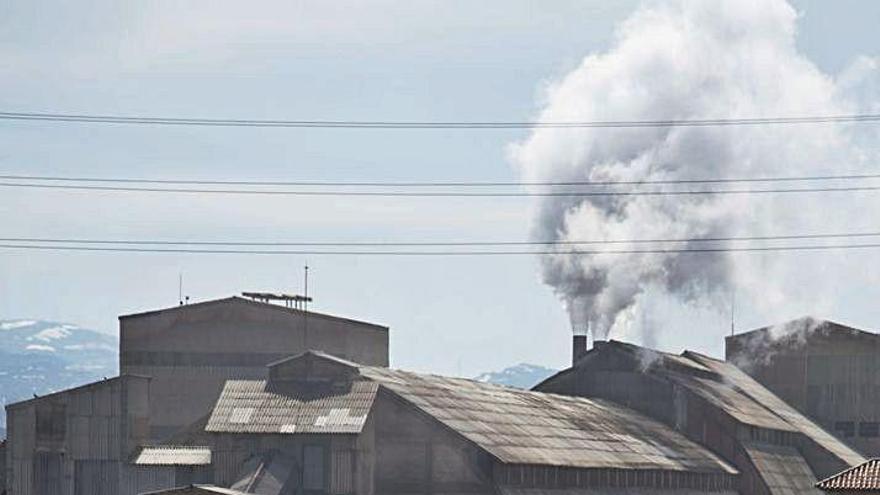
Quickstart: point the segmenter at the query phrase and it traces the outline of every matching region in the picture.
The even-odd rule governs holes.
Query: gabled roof
[[[141,448],[134,456],[131,462],[136,465],[165,466],[187,466],[210,465],[212,460],[212,453],[209,447],[163,445],[159,446],[146,446]]]
[[[874,458],[821,481],[815,485],[820,489],[828,492],[861,491],[875,493],[880,492],[880,458]]]
[[[229,305],[233,304],[249,306],[265,310],[300,316],[307,313],[303,310],[257,301],[236,296],[183,305],[173,306],[161,309],[135,313],[120,315],[119,320],[147,317],[174,312],[185,312],[205,307]],[[307,311],[308,317],[355,324],[381,331],[388,331],[388,327],[382,325],[311,311]]]
[[[444,377],[373,367],[361,367],[361,375],[375,381],[505,463],[577,467],[735,473],[735,469],[714,454],[663,424],[634,411],[608,401],[527,391],[465,379]]]
[[[359,433],[380,389],[397,397],[504,463],[577,467],[658,470],[737,474],[735,469],[712,453],[668,427],[634,411],[607,401],[532,392],[470,380],[364,366],[311,350],[302,355],[274,363],[270,376],[287,377],[265,381],[228,381],[211,415],[205,431],[235,433]],[[317,375],[296,379],[291,370],[313,371]]]

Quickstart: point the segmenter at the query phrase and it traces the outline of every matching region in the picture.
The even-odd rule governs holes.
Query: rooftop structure
[[[726,338],[726,358],[791,405],[848,444],[868,456],[880,456],[880,335],[826,320],[803,318],[796,320],[735,335]]]
[[[689,490],[714,493],[731,493],[739,472],[729,463],[664,424],[609,401],[532,392],[474,381],[360,365],[319,352],[309,352],[271,364],[266,380],[228,381],[209,418],[204,423],[204,433],[191,436],[190,442],[213,442],[215,484],[250,493],[279,494],[293,486],[325,493],[546,493],[562,495],[568,490],[601,489],[638,490],[642,493],[683,493]]]
[[[688,350],[678,356],[615,341],[600,342],[573,365],[537,386],[535,390],[594,398],[603,398],[639,411],[671,427],[720,456],[740,472],[738,488],[741,493],[810,493],[816,480],[864,461],[859,454],[826,432],[733,365]]]

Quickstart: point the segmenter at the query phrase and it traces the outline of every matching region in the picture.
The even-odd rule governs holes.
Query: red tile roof
[[[818,482],[816,486],[823,490],[831,492],[839,491],[876,490],[880,490],[880,458],[873,458],[861,464]]]

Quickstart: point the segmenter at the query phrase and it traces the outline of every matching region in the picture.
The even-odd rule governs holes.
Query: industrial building
[[[177,306],[161,310],[120,316],[120,373],[152,377],[150,408],[151,427],[150,438],[157,441],[190,424],[210,410],[227,379],[264,379],[267,363],[312,349],[321,350],[340,357],[375,366],[388,366],[388,327],[313,312],[293,307],[237,297]]]
[[[18,495],[128,495],[213,480],[213,467],[210,450],[194,446],[154,445],[209,413],[227,379],[265,378],[267,363],[313,348],[379,366],[388,365],[388,331],[387,327],[306,311],[302,308],[267,303],[263,293],[263,302],[234,297],[120,317],[120,376],[7,406],[7,437],[4,474],[8,493]]]
[[[605,400],[631,408],[664,424],[718,455],[738,470],[737,490],[744,494],[774,494],[817,493],[815,482],[864,461],[863,457],[790,406],[732,364],[687,351],[678,356],[615,341],[596,341],[592,350],[575,349],[576,362],[569,368],[539,384],[535,390]],[[575,340],[575,345],[584,345],[583,340]]]
[[[662,423],[613,402],[525,391],[481,382],[360,365],[318,352],[311,352],[270,364],[267,380],[229,380],[200,434],[194,431],[186,441],[211,445],[215,484],[246,493],[281,495],[300,493],[378,495],[411,494],[559,495],[598,494],[734,493],[739,472],[726,461]]]
[[[242,495],[467,495],[769,494],[818,493],[815,483],[866,460],[731,364],[690,352],[672,355],[617,342],[598,342],[587,352],[585,339],[575,338],[575,365],[528,391],[469,380],[388,369],[388,328],[258,301],[235,297],[120,317],[121,376],[7,406],[6,481],[9,495]]]
[[[829,321],[804,318],[727,337],[725,357],[781,398],[866,456],[873,457],[880,456],[880,335]]]

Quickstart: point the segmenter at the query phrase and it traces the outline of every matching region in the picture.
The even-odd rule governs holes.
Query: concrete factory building
[[[150,438],[159,440],[190,424],[210,410],[227,379],[264,379],[267,363],[314,349],[369,365],[388,366],[388,327],[238,297],[177,306],[162,310],[120,316],[120,373],[152,377],[150,407],[151,427]]]
[[[734,363],[785,401],[864,454],[871,457],[880,456],[880,335],[828,321],[805,318],[778,325],[731,336],[726,338],[726,360]]]
[[[592,351],[583,353],[574,365],[538,385],[535,390],[605,400],[631,408],[668,426],[721,457],[738,471],[737,490],[744,494],[787,494],[818,493],[814,485],[819,480],[859,464],[866,459],[790,406],[732,364],[687,351],[679,355],[663,353],[620,342],[596,342]]]

